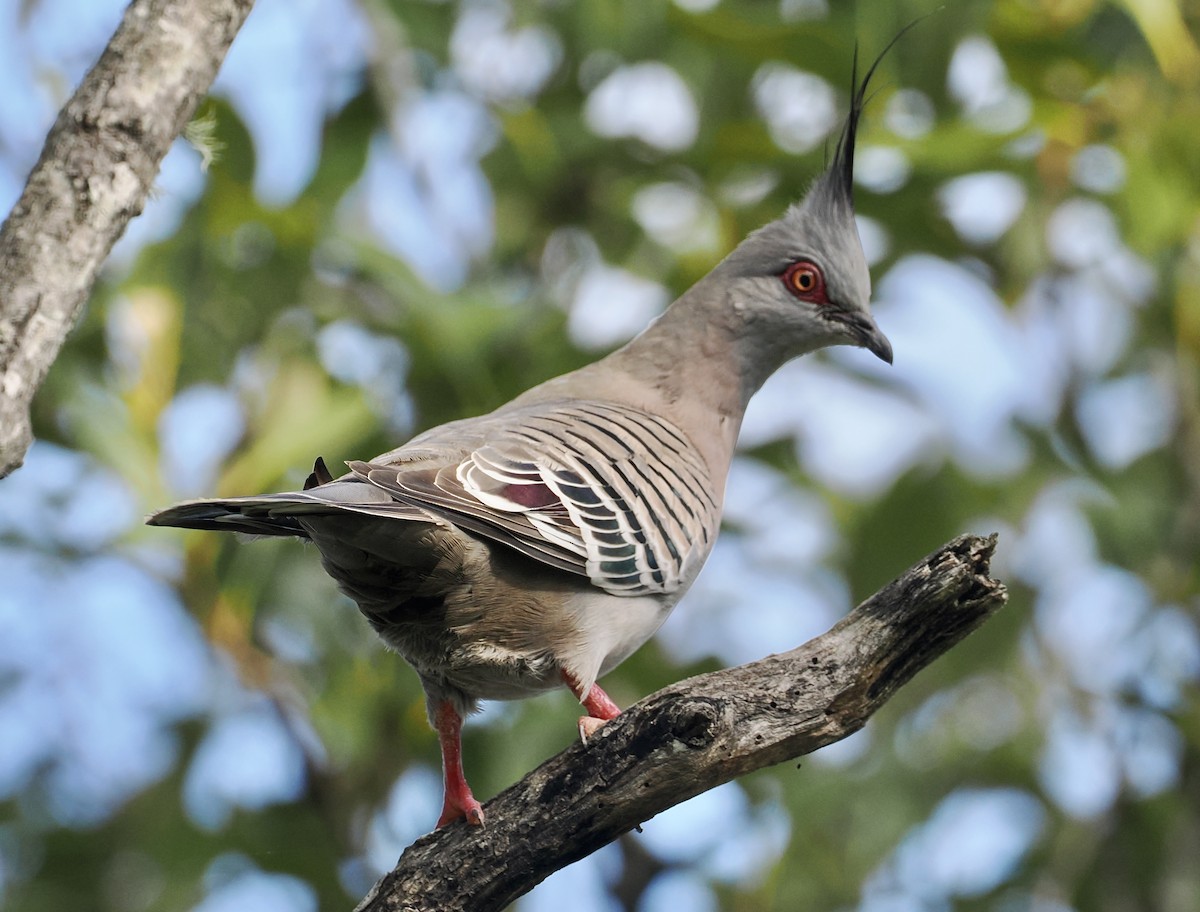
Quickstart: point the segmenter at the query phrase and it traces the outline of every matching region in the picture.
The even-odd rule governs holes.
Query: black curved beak
[[[845,321],[849,326],[858,345],[867,349],[889,365],[893,364],[893,350],[890,342],[874,321],[872,317],[866,314],[855,313],[846,317]]]
[[[877,326],[872,326],[871,330],[864,335],[863,346],[889,365],[893,364],[893,350],[890,342]]]

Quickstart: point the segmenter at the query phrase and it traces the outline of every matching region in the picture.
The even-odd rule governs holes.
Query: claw
[[[485,818],[483,810],[481,805],[468,790],[465,795],[453,796],[447,791],[442,812],[437,824],[437,828],[441,828],[461,818],[465,818],[468,824],[476,826],[483,826]]]
[[[588,741],[589,737],[593,736],[608,720],[598,718],[590,716],[584,716],[579,718],[578,723],[578,729],[580,737],[582,743],[586,745]]]

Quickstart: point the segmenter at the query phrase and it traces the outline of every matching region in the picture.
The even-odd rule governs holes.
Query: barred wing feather
[[[438,469],[356,463],[350,466],[358,476],[388,491],[399,500],[429,509],[476,533],[501,541],[541,561],[586,576],[601,589],[621,596],[673,592],[681,585],[690,558],[704,557],[715,535],[719,511],[705,464],[681,432],[660,418],[628,407],[584,402],[497,418],[484,443],[459,460]]]

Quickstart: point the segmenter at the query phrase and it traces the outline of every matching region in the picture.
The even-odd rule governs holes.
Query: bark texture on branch
[[[859,606],[828,632],[785,654],[686,680],[649,696],[603,727],[587,745],[575,744],[486,804],[486,828],[455,824],[417,840],[358,907],[361,912],[501,909],[558,869],[589,854],[663,810],[745,773],[806,754],[856,732],[906,681],[980,625],[1007,600],[1006,588],[988,575],[996,537],[962,536],[939,549]]]
[[[59,115],[20,198],[0,230],[0,479],[20,465],[32,440],[29,405],[83,307],[102,263],[132,217],[140,213],[165,154],[208,90],[229,47],[252,6],[253,0],[133,0],[108,47]]]

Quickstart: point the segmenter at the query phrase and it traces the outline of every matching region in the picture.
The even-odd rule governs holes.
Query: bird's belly
[[[586,687],[622,662],[657,631],[678,596],[651,595],[620,597],[596,588],[586,579],[535,563],[526,557],[447,528],[414,523],[386,525],[366,542],[359,526],[323,522],[310,533],[321,552],[326,569],[357,604],[382,639],[414,667],[429,691],[456,693],[465,706],[477,699],[516,699],[561,686],[564,669]]]
[[[513,651],[500,644],[476,641],[460,647],[454,660],[435,671],[445,683],[471,697],[495,700],[515,700],[560,687],[563,683],[557,658],[548,654]]]
[[[572,598],[566,609],[578,632],[578,647],[563,657],[564,664],[573,675],[586,685],[612,670],[646,642],[660,628],[678,598],[658,596],[619,597],[597,591],[581,592]]]
[[[414,666],[423,679],[438,688],[456,691],[471,699],[515,700],[563,686],[563,670],[587,687],[622,662],[655,633],[669,612],[672,603],[650,596],[622,598],[597,590],[573,593],[552,608],[530,601],[523,624],[495,624],[496,613],[480,610],[469,623],[455,624],[451,619],[461,610],[450,609],[450,624],[423,629],[421,624],[401,624],[377,630],[390,645]]]

